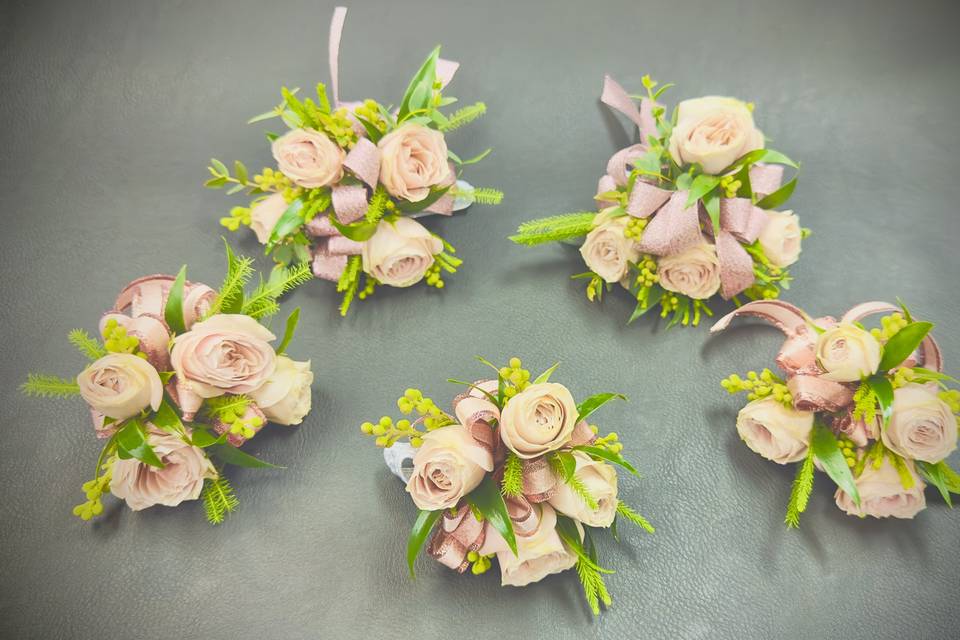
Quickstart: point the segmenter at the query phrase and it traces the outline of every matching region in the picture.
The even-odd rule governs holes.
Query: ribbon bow
[[[660,188],[639,178],[630,192],[626,208],[627,214],[640,218],[652,218],[645,229],[640,242],[640,251],[657,256],[674,255],[702,242],[701,219],[705,220],[704,228],[713,236],[713,230],[701,202],[687,206],[690,194],[686,191],[672,191]],[[720,267],[721,297],[729,299],[745,290],[755,282],[752,259],[742,245],[755,242],[768,222],[765,212],[746,198],[721,198],[719,231],[714,240]],[[606,173],[598,182],[598,195],[626,186],[629,180],[628,167],[647,151],[649,137],[658,137],[653,111],[655,105],[649,98],[641,98],[639,107],[619,83],[606,74],[601,97],[602,102],[630,119],[639,129],[641,142],[617,151],[609,160]],[[784,173],[781,166],[756,164],[749,169],[751,184],[755,194],[766,195],[779,188]],[[602,209],[617,203],[600,199],[597,206]]]
[[[769,322],[785,334],[786,338],[777,355],[776,363],[787,375],[787,386],[793,398],[794,406],[797,410],[837,412],[849,406],[853,402],[854,386],[829,380],[822,377],[823,372],[816,360],[815,350],[817,335],[811,324],[827,328],[839,323],[831,317],[813,319],[792,304],[777,300],[763,300],[746,304],[718,320],[711,329],[711,334],[725,330],[735,318],[741,316],[753,316]],[[943,367],[942,355],[934,338],[928,334],[921,343],[916,353],[906,360],[906,366],[921,364],[927,368],[940,372]],[[860,304],[847,311],[840,319],[839,324],[852,324],[874,314],[895,312],[901,310],[897,306],[884,302],[875,301]]]
[[[467,505],[461,505],[455,513],[447,512],[434,532],[427,550],[432,557],[452,569],[462,572],[468,567],[467,554],[473,550],[483,555],[507,548],[501,536],[487,525],[478,521]],[[497,476],[502,475],[502,465],[507,453],[498,432],[500,411],[483,393],[497,393],[497,380],[483,380],[474,383],[474,388],[454,398],[454,411],[460,423],[464,425],[476,442],[492,453]],[[522,481],[523,493],[518,497],[505,497],[505,503],[516,535],[523,538],[533,535],[539,527],[539,510],[534,506],[552,498],[558,490],[560,481],[553,472],[545,455],[523,461]],[[576,426],[567,447],[592,443],[596,436],[585,421],[580,421]]]
[[[347,7],[336,7],[330,25],[328,50],[331,84],[335,108],[347,108],[358,138],[357,142],[344,158],[343,167],[359,180],[361,184],[338,184],[331,187],[332,208],[339,223],[345,225],[355,222],[364,216],[368,208],[370,195],[376,188],[380,173],[380,148],[366,137],[366,130],[353,114],[354,110],[363,103],[341,101],[338,82],[340,42],[347,12]],[[306,224],[306,231],[316,239],[313,254],[312,268],[316,277],[332,281],[338,281],[346,266],[349,256],[361,254],[362,243],[347,239],[324,217],[317,217]],[[439,58],[436,63],[436,73],[442,89],[450,82],[458,69],[459,63]],[[425,213],[451,215],[454,209],[454,197],[445,195],[424,209]],[[442,186],[451,186],[455,181],[455,172],[451,167],[450,178]]]

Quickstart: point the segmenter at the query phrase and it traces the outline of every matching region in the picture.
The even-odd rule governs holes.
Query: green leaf
[[[301,213],[303,206],[303,201],[298,198],[291,203],[278,220],[271,233],[267,243],[268,251],[278,242],[287,236],[299,229],[304,223]]]
[[[211,451],[224,463],[247,468],[285,468],[259,459],[251,455],[228,443],[224,443],[210,446]]]
[[[718,234],[720,230],[720,201],[719,196],[715,193],[705,197],[703,201],[704,206],[710,218],[713,229],[715,234]]]
[[[384,135],[375,125],[366,119],[354,114],[354,117],[364,128],[370,141],[377,144]]]
[[[587,445],[574,446],[572,450],[581,451],[586,453],[595,459],[599,458],[620,466],[626,469],[632,474],[639,475],[635,467],[618,453],[611,452],[606,449],[599,447]]]
[[[159,428],[165,431],[179,435],[186,433],[180,417],[175,409],[165,397],[150,422]]]
[[[617,393],[601,393],[589,397],[577,406],[578,414],[577,422],[584,420],[588,417],[595,411],[608,402],[615,399],[628,400],[625,395]]]
[[[466,166],[471,165],[477,163],[481,161],[485,158],[492,152],[492,148],[489,148],[477,155],[466,160],[462,160],[459,164],[462,166]]]
[[[297,307],[291,312],[286,321],[285,330],[282,340],[276,350],[276,354],[283,354],[286,348],[294,336],[299,321],[300,311],[300,307]]]
[[[482,515],[484,519],[498,531],[507,543],[513,553],[517,555],[517,542],[511,521],[504,500],[496,483],[488,473],[477,487],[466,498],[467,502]]]
[[[554,372],[559,366],[561,362],[557,362],[537,377],[533,382],[533,384],[539,384],[548,382],[551,376]]]
[[[213,157],[210,161],[212,167],[215,169],[217,176],[228,176],[229,172],[224,163]]]
[[[436,77],[436,66],[441,46],[437,46],[428,56],[410,82],[401,101],[397,117],[402,120],[410,112],[426,106],[413,101],[416,93],[416,99],[423,100],[428,99]],[[418,88],[424,83],[428,89],[425,93],[421,89],[417,95]]]
[[[167,324],[174,334],[179,334],[186,331],[183,312],[184,289],[187,265],[183,265],[180,270],[170,290],[164,312],[164,317]]]
[[[935,464],[917,460],[916,465],[918,470],[923,477],[937,488],[947,505],[952,508],[951,489],[947,474],[945,472],[945,468],[949,469],[945,461],[941,461]],[[960,494],[957,487],[953,487],[953,492]]]
[[[694,178],[688,192],[688,198],[685,207],[688,208],[694,206],[697,201],[703,198],[709,193],[713,191],[720,183],[720,177],[707,174],[701,174]]]
[[[432,530],[439,519],[443,515],[443,510],[430,511],[420,510],[417,518],[412,528],[407,545],[407,562],[411,578],[415,578],[415,571],[414,569],[415,561]]]
[[[568,483],[575,476],[576,466],[576,458],[568,451],[558,451],[551,455],[551,461],[553,464],[553,468],[563,482]]]
[[[397,202],[397,208],[402,211],[408,213],[421,212],[442,198],[450,189],[452,185],[441,188],[432,187],[430,192],[423,200],[416,202],[410,202],[402,199]]]
[[[617,508],[617,514],[625,518],[648,533],[652,534],[655,532],[655,528],[642,516],[622,501],[618,501]]]
[[[645,314],[650,310],[656,307],[663,296],[665,292],[663,288],[656,284],[649,288],[649,291],[645,299],[641,300],[639,298],[636,306],[627,323],[630,324]]]
[[[226,442],[227,438],[227,432],[218,436],[213,434],[207,429],[198,425],[194,425],[191,437],[191,443],[198,448],[205,448]]]
[[[756,203],[756,206],[763,209],[775,209],[787,201],[792,195],[795,189],[797,181],[797,176],[794,176],[792,179],[775,191],[767,195]]]
[[[810,445],[813,450],[813,454],[820,462],[824,470],[837,485],[841,489],[848,494],[856,505],[860,507],[860,498],[854,477],[839,447],[835,436],[831,430],[819,421],[815,421],[812,431]]]
[[[890,338],[883,347],[883,354],[879,366],[879,371],[887,371],[899,365],[909,357],[919,346],[934,325],[929,322],[919,321],[908,324]]]
[[[893,411],[894,392],[891,381],[883,375],[875,375],[862,382],[871,389],[876,397],[881,409],[881,413],[883,420],[884,429],[888,423]]]
[[[242,185],[237,185],[240,186],[245,185],[248,181],[248,172],[246,167],[240,160],[236,160],[234,164],[234,169],[235,175]]]
[[[933,380],[943,382],[951,382],[955,384],[960,384],[960,380],[952,376],[943,373],[920,367],[912,367],[912,371],[920,377],[924,379]]]
[[[344,225],[337,220],[335,215],[331,214],[329,218],[333,226],[344,236],[351,240],[358,242],[364,242],[373,236],[377,230],[379,222],[362,221],[348,225]]]
[[[147,436],[144,426],[139,419],[131,418],[117,433],[116,441],[118,448],[118,454],[121,459],[127,459],[134,458],[146,464],[159,468],[164,468],[164,464],[156,454],[147,441]]]
[[[201,497],[204,502],[206,516],[209,522],[214,525],[222,523],[226,515],[234,511],[239,504],[232,487],[227,479],[222,474],[215,479],[206,479]]]

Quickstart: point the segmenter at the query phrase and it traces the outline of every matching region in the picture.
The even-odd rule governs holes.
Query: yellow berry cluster
[[[661,310],[661,317],[665,318],[671,313],[677,310],[680,304],[680,298],[677,294],[669,293],[665,293],[660,300]]]
[[[854,420],[862,420],[868,423],[872,423],[876,419],[877,413],[877,398],[875,393],[869,385],[861,384],[855,392],[853,398],[854,406],[851,414]]]
[[[230,217],[221,217],[220,224],[231,231],[237,231],[241,225],[245,226],[249,226],[251,222],[250,208],[237,206],[230,209]]]
[[[858,459],[858,454],[857,447],[851,439],[841,435],[837,437],[839,447],[847,464],[851,469],[855,467]]]
[[[747,373],[747,378],[743,379],[739,375],[734,374],[721,381],[721,386],[731,394],[742,392],[748,392],[747,398],[751,401],[771,397],[788,408],[793,408],[793,400],[792,395],[783,380],[766,367],[762,372],[751,371]]]
[[[881,318],[881,328],[872,328],[870,332],[878,341],[885,342],[891,338],[909,323],[901,313],[897,312]]]
[[[382,133],[386,133],[387,127],[387,123],[381,116],[376,102],[372,99],[368,99],[354,109],[354,113],[361,118],[373,125],[376,129]]]
[[[407,389],[404,395],[396,401],[399,409],[405,416],[415,412],[419,414],[426,431],[421,431],[417,428],[421,421],[412,422],[408,419],[400,419],[395,422],[388,416],[381,417],[376,423],[364,422],[361,426],[361,433],[376,436],[376,446],[389,447],[402,438],[408,438],[412,446],[417,447],[421,446],[423,437],[425,433],[455,422],[436,405],[432,399],[424,397],[421,391],[416,389]]]
[[[637,263],[638,274],[636,280],[636,285],[642,287],[650,287],[659,282],[659,276],[657,273],[657,265],[656,261],[652,256],[646,255],[642,255],[640,259]]]
[[[742,181],[738,180],[732,175],[722,177],[719,184],[721,189],[724,190],[726,198],[734,198],[739,190],[742,186]]]
[[[467,555],[468,562],[472,563],[471,572],[475,575],[479,575],[484,573],[490,569],[492,565],[491,560],[494,554],[488,555],[481,555],[476,551],[469,551]]]
[[[291,203],[300,193],[300,189],[293,184],[282,172],[268,167],[263,169],[262,173],[254,176],[253,181],[262,191],[282,193],[286,201]]]
[[[83,484],[81,489],[86,493],[87,501],[74,507],[72,513],[83,520],[88,521],[102,513],[103,507],[101,500],[101,496],[105,493],[109,493],[109,487],[112,476],[112,465],[115,458],[109,458],[106,463],[101,466],[98,472],[103,471],[102,475],[98,475],[98,477]]]
[[[612,453],[620,453],[624,446],[619,442],[619,438],[617,432],[611,432],[605,436],[596,438],[592,445],[606,450]],[[598,433],[598,427],[594,425],[589,426],[594,433]]]
[[[114,319],[109,319],[106,324],[103,331],[104,345],[106,350],[111,353],[117,353],[132,354],[145,359],[147,355],[139,350],[140,340],[133,336],[128,336],[126,328],[122,326]]]
[[[226,408],[218,414],[220,419],[229,426],[229,433],[248,439],[253,438],[257,431],[264,423],[263,418],[256,414],[249,418],[243,418],[243,413],[239,413],[231,408]]]
[[[378,282],[374,277],[366,276],[364,285],[363,289],[359,290],[357,295],[360,300],[364,300],[368,297],[373,295]]]
[[[345,107],[341,107],[329,114],[322,113],[319,108],[310,114],[313,119],[319,124],[321,129],[342,148],[349,149],[357,142],[357,135],[352,123],[348,116],[348,111]]]
[[[360,426],[363,434],[376,436],[375,442],[377,446],[388,448],[400,439],[405,437],[409,439],[410,443],[414,448],[422,445],[422,437],[424,433],[420,431],[407,419],[402,419],[395,422],[388,416],[383,416],[377,423],[365,422]]]
[[[444,289],[445,283],[442,279],[442,268],[439,262],[435,260],[433,264],[429,267],[425,273],[425,281],[427,285],[440,289]]]
[[[893,376],[891,381],[894,388],[899,388],[911,383],[916,376],[916,373],[910,367],[899,367],[892,372]]]
[[[522,368],[522,361],[516,357],[512,357],[509,361],[508,366],[499,369],[499,375],[508,383],[504,390],[504,394],[507,399],[511,398],[524,389],[529,386],[531,374],[528,370]]]
[[[631,216],[627,216],[628,218],[626,226],[623,233],[625,238],[639,242],[642,236],[643,231],[649,223],[649,218],[639,218]]]

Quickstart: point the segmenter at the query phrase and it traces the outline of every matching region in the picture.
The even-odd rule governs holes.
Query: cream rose
[[[913,486],[909,489],[904,489],[899,474],[888,458],[884,457],[881,467],[877,469],[871,464],[867,464],[860,476],[855,481],[861,502],[859,509],[848,494],[840,489],[835,492],[836,505],[847,514],[863,517],[868,516],[880,518],[890,517],[910,519],[926,506],[924,492],[925,485],[917,475],[912,461],[905,461],[910,474],[913,479]]]
[[[423,510],[432,511],[454,507],[460,499],[478,486],[486,473],[493,470],[493,455],[475,440],[464,425],[452,425],[437,429],[423,436],[423,442],[414,455],[412,476],[405,487],[417,507]]]
[[[611,283],[620,282],[627,274],[630,262],[634,263],[638,260],[640,253],[638,246],[635,242],[623,235],[629,219],[626,215],[616,218],[606,220],[589,232],[580,250],[581,255],[589,268],[606,282]]]
[[[937,396],[936,387],[932,389],[920,384],[909,384],[894,391],[893,412],[888,425],[881,433],[882,441],[888,448],[906,458],[932,463],[936,463],[944,459],[957,448],[958,431],[956,420],[950,407]]]
[[[500,435],[505,445],[521,459],[531,459],[560,448],[568,442],[574,429],[578,413],[573,397],[567,388],[558,383],[541,383],[531,385],[508,401],[502,412],[500,428]]]
[[[339,181],[343,175],[344,150],[322,133],[312,129],[294,129],[273,141],[272,152],[280,171],[297,185],[307,188],[316,188],[330,185]]]
[[[801,243],[802,233],[797,216],[791,211],[766,211],[768,221],[759,235],[758,240],[762,250],[769,261],[775,266],[782,268],[786,268],[797,261],[801,252]]]
[[[280,218],[289,205],[281,193],[275,193],[252,205],[250,213],[251,222],[250,227],[255,233],[258,240],[261,244],[267,244],[273,230]]]
[[[312,399],[311,388],[314,378],[309,361],[297,362],[286,356],[281,355],[277,357],[275,371],[263,385],[249,394],[258,407],[262,410],[267,419],[276,424],[285,425],[300,424],[311,408]]]
[[[593,509],[565,482],[559,480],[557,493],[548,501],[559,512],[577,520],[588,526],[599,527],[609,527],[617,515],[617,472],[611,465],[596,461],[583,452],[574,451],[573,455],[576,460],[575,476],[582,484],[597,503],[597,509]]]
[[[148,406],[155,410],[159,408],[163,395],[163,384],[156,369],[144,359],[130,354],[121,354],[116,353],[106,355],[91,364],[76,377],[81,395],[92,409],[117,421],[122,421],[135,415]]]
[[[205,479],[217,478],[216,468],[202,450],[187,443],[179,436],[162,431],[151,426],[148,430],[147,440],[164,465],[162,469],[145,464],[135,459],[117,460],[113,463],[110,491],[119,498],[124,499],[131,510],[138,511],[155,505],[176,506],[186,500],[193,500],[199,498]]]
[[[415,220],[405,217],[401,217],[393,221],[382,220],[373,236],[363,243],[361,256],[363,271],[383,284],[396,287],[408,287],[420,281],[434,262],[434,256],[443,250],[442,242]]]
[[[530,535],[517,535],[517,555],[507,548],[498,551],[497,556],[501,571],[501,585],[506,586],[524,586],[538,581],[549,575],[561,572],[571,568],[576,564],[577,558],[563,543],[556,530],[556,512],[547,502],[535,505],[531,505],[539,521],[536,528]],[[488,526],[488,535],[495,535],[490,533],[493,529]]]
[[[419,202],[427,197],[431,187],[439,184],[450,178],[450,171],[447,146],[443,134],[420,124],[408,123],[401,126],[383,137],[378,144],[381,153],[380,164],[380,181],[391,195],[412,202]]]
[[[707,174],[717,174],[748,152],[764,148],[764,136],[755,126],[750,109],[742,101],[725,97],[709,96],[680,102],[678,106],[677,123],[673,129],[669,143],[669,151],[677,165],[699,163]]]
[[[877,372],[881,358],[881,347],[879,342],[867,331],[853,324],[838,324],[826,330],[818,336],[815,346],[815,354],[818,362],[825,372],[821,377],[838,382],[853,382]]]
[[[171,364],[177,375],[178,382],[202,398],[216,397],[227,393],[236,394],[250,393],[260,388],[274,373],[276,366],[276,354],[268,342],[274,340],[275,336],[251,317],[239,314],[217,314],[204,321],[194,324],[190,331],[176,336],[171,354]]]
[[[770,397],[759,400],[754,400],[741,409],[737,417],[737,429],[741,438],[750,449],[767,459],[780,464],[786,464],[802,460],[806,455],[810,440],[810,436],[815,415],[811,412],[792,410]]]
[[[660,285],[666,290],[686,295],[695,299],[708,299],[721,288],[719,260],[714,245],[705,242],[693,246],[677,254],[660,257],[657,269]]]

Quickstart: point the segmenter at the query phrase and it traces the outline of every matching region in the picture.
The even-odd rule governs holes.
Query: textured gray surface
[[[779,342],[774,330],[737,328],[708,342],[706,329],[664,331],[651,319],[623,326],[632,306],[620,292],[593,308],[567,276],[582,268],[575,251],[560,246],[521,250],[503,240],[522,219],[586,206],[609,153],[628,140],[623,125],[596,104],[604,71],[636,90],[643,72],[679,83],[674,98],[721,92],[756,101],[760,126],[806,168],[792,205],[816,234],[807,242],[790,299],[814,313],[839,313],[857,301],[903,296],[921,316],[936,321],[949,366],[960,361],[960,306],[956,293],[960,149],[957,12],[948,2],[542,2],[354,2],[346,25],[341,72],[344,95],[396,100],[429,47],[442,40],[445,54],[464,63],[451,90],[464,100],[486,99],[490,116],[451,139],[461,155],[495,146],[495,155],[469,172],[471,182],[503,188],[507,202],[431,223],[458,246],[467,265],[442,293],[424,288],[379,294],[346,320],[338,319],[332,287],[319,282],[302,289],[285,305],[305,308],[294,353],[312,358],[317,376],[314,412],[299,429],[272,428],[250,447],[288,470],[234,473],[242,510],[219,529],[206,524],[199,504],[134,514],[115,506],[93,527],[70,515],[98,452],[82,405],[21,399],[14,388],[28,369],[72,373],[82,364],[62,338],[72,326],[91,328],[126,280],[190,263],[192,277],[216,283],[222,273],[218,217],[229,208],[222,194],[200,188],[210,155],[257,165],[270,159],[261,131],[243,122],[276,102],[280,84],[306,86],[327,78],[326,34],[331,2],[108,2],[0,2],[0,217],[2,416],[0,423],[0,632],[9,638],[436,638],[466,631],[469,637],[574,638],[954,637],[959,563],[957,517],[937,499],[914,521],[859,521],[840,514],[821,480],[799,533],[781,526],[792,471],[764,461],[739,444],[732,423],[737,406],[716,384],[726,373],[768,365]],[[623,480],[622,494],[659,527],[652,538],[629,532],[621,549],[604,542],[615,606],[593,621],[569,573],[523,590],[501,588],[495,570],[483,577],[460,576],[422,560],[415,583],[406,577],[402,549],[415,509],[357,425],[384,413],[406,386],[420,385],[440,400],[457,392],[444,378],[482,376],[475,353],[500,361],[517,353],[534,369],[562,359],[561,377],[578,396],[602,390],[624,391],[633,401],[603,409],[602,425],[620,431],[645,478]],[[256,251],[249,234],[239,246]]]

